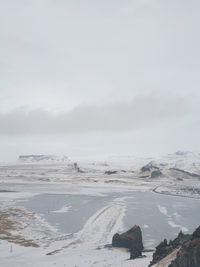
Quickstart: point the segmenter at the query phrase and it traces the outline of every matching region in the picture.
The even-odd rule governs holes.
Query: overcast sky
[[[200,118],[200,37],[199,33],[200,23],[200,0],[100,0],[70,0],[0,0],[0,160],[14,160],[18,154],[40,153],[63,154],[74,157],[78,155],[112,154],[154,155],[175,151],[179,149],[200,151]]]

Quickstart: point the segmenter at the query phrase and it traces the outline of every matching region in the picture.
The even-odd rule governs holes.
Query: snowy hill
[[[70,161],[68,157],[66,156],[60,157],[53,155],[20,155],[18,158],[18,162],[23,163],[54,163],[65,162],[69,163]]]
[[[175,168],[180,169],[191,172],[195,172],[200,173],[200,155],[199,153],[184,151],[178,151],[172,154],[169,154],[165,156],[160,159],[155,161],[158,164],[164,167],[169,169],[171,168]]]

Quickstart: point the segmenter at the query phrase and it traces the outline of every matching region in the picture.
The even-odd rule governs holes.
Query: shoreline
[[[158,186],[150,191],[154,192],[153,193],[164,195],[175,197],[180,197],[193,199],[200,200],[200,196],[198,197],[183,195],[177,194],[173,194],[166,192],[167,193],[163,192],[159,192],[155,190],[161,186]]]

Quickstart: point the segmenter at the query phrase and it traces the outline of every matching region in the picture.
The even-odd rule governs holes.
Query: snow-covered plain
[[[78,194],[103,196],[108,191],[116,192],[126,190],[146,191],[151,190],[156,193],[172,195],[177,195],[200,199],[200,153],[180,152],[156,159],[149,158],[143,159],[130,156],[122,157],[112,156],[94,160],[88,159],[76,159],[56,161],[34,162],[33,157],[30,162],[5,163],[0,165],[0,180],[2,191],[0,195],[0,218],[2,226],[0,233],[0,244],[1,266],[9,267],[13,265],[18,267],[29,266],[53,266],[84,267],[97,266],[101,267],[108,266],[148,266],[152,256],[152,252],[144,253],[145,257],[130,261],[129,254],[126,250],[107,247],[103,246],[111,242],[112,235],[121,229],[126,207],[124,198],[119,198],[108,203],[91,216],[80,231],[73,235],[64,235],[51,225],[40,215],[27,210],[20,205],[20,201],[41,193],[58,193],[67,193],[65,185],[69,186],[70,193]],[[158,210],[168,221],[169,226],[186,231],[188,230],[174,222],[166,207],[158,205]],[[19,183],[29,186],[28,192],[5,192],[8,184],[17,185],[11,188],[17,191]],[[72,207],[67,205],[53,211],[55,214],[68,213]],[[38,190],[31,189],[31,184],[38,184]],[[157,170],[161,171],[156,177],[152,176]],[[51,188],[47,185],[55,185],[55,192]],[[143,228],[148,229],[148,221]],[[144,165],[148,167],[141,170]],[[180,215],[174,213],[174,217]]]

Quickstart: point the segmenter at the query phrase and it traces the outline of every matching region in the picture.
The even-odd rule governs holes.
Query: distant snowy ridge
[[[69,158],[66,156],[58,157],[60,156],[50,155],[20,155],[18,158],[18,162],[25,163],[52,163],[65,162],[69,163],[71,162]]]
[[[177,152],[173,154],[169,154],[166,156],[157,161],[157,163],[162,163],[167,166],[168,169],[173,168],[175,168],[190,172],[198,173],[199,175],[200,171],[200,153],[191,152],[187,151],[177,151]]]

